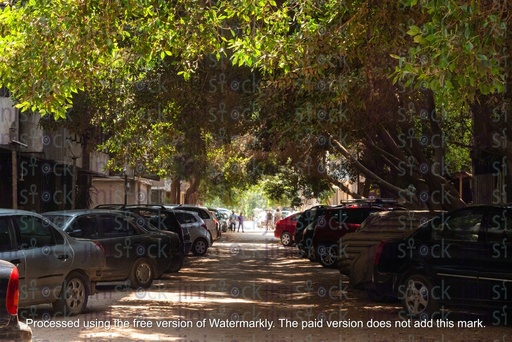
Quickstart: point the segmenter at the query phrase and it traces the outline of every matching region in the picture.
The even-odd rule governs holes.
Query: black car
[[[19,281],[19,275],[17,267],[13,264],[6,261],[0,260],[0,340],[25,341],[31,341],[32,337],[31,329],[25,324],[18,320]]]
[[[171,210],[159,205],[128,205],[121,207],[121,210],[125,210],[134,213],[143,217],[151,223],[156,228],[163,231],[170,231],[176,233],[180,240],[180,250],[182,258],[191,250],[192,242],[188,230],[183,228]],[[176,272],[180,269],[170,270],[170,272]]]
[[[127,210],[145,218],[154,226],[158,229],[166,231],[171,231],[177,234],[180,239],[180,246],[185,256],[189,252],[192,244],[190,237],[186,229],[183,229],[175,217],[169,215],[170,210],[162,205],[155,204],[141,205],[103,204],[95,207],[95,209]]]
[[[152,226],[143,217],[124,211],[99,209],[91,210],[76,210],[49,212],[42,214],[69,235],[77,238],[93,240],[104,249],[106,260],[106,266],[101,277],[101,281],[129,280],[133,288],[147,288],[152,284],[153,280],[161,277],[173,264],[180,255],[179,238],[174,232],[163,232]]]
[[[512,206],[483,205],[467,207],[443,214],[424,224],[409,237],[382,242],[379,246],[374,263],[374,276],[373,285],[379,291],[401,300],[406,315],[410,317],[435,318],[442,306],[451,307],[475,307],[483,309],[494,309],[493,314],[494,324],[503,318],[502,314],[509,309],[512,302],[510,295],[512,291]]]

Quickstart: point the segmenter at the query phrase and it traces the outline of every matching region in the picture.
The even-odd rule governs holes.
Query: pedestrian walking
[[[238,227],[238,232],[240,232],[240,228],[242,228],[242,232],[244,232],[243,220],[244,222],[243,214],[241,211],[238,217],[239,226]]]
[[[268,231],[269,227],[269,225],[272,229],[273,223],[272,221],[273,219],[272,211],[269,209],[266,216],[266,223],[265,234]]]
[[[283,218],[283,216],[279,209],[276,209],[276,213],[274,219],[274,224],[276,223]]]
[[[236,222],[238,219],[238,218],[234,211],[233,211],[231,215],[230,216],[230,224],[229,229],[234,232],[236,227]]]

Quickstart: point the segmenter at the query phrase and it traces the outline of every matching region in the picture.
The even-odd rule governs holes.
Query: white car
[[[205,207],[198,206],[192,205],[178,205],[176,206],[170,206],[170,210],[171,209],[183,210],[197,213],[204,222],[206,224],[207,228],[211,235],[212,239],[212,243],[220,237],[220,231],[215,222],[212,213]],[[168,208],[169,206],[164,206]]]
[[[191,240],[192,244],[191,250],[194,255],[201,256],[205,254],[212,243],[212,238],[210,233],[205,223],[202,219],[197,213],[192,211],[180,210],[173,209],[169,211],[172,211],[175,215],[175,216],[183,230],[187,230]]]

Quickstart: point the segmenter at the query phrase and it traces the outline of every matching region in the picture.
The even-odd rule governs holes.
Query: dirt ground
[[[225,233],[213,246],[205,257],[189,257],[185,266],[178,274],[166,275],[146,291],[132,291],[122,284],[99,285],[100,292],[89,299],[88,313],[69,318],[53,317],[51,310],[45,306],[22,312],[23,320],[32,319],[33,341],[80,341],[84,342],[117,341],[150,341],[211,342],[258,341],[265,342],[392,341],[414,342],[419,341],[512,341],[512,329],[508,326],[496,326],[494,320],[478,314],[463,315],[459,313],[446,316],[445,324],[453,324],[453,327],[439,328],[436,321],[422,322],[400,318],[401,307],[396,303],[382,304],[371,302],[362,292],[348,288],[346,279],[336,270],[329,270],[296,256],[293,248],[285,248],[269,233],[256,229],[246,229],[245,233]],[[473,327],[458,328],[459,322]],[[433,326],[414,326],[422,323]]]

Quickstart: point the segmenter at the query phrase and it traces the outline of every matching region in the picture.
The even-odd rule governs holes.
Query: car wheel
[[[88,300],[90,283],[86,277],[82,274],[77,272],[71,272],[63,283],[60,295],[58,299],[53,304],[54,311],[59,312],[66,316],[76,315],[82,313],[86,308]]]
[[[154,280],[155,276],[151,263],[147,259],[141,258],[135,261],[132,267],[129,278],[130,282],[130,286],[134,289],[143,288],[149,288]]]
[[[184,261],[184,256],[181,254],[180,254],[173,258],[169,267],[167,270],[168,273],[175,273],[179,272],[183,265]]]
[[[292,238],[289,232],[286,231],[281,234],[281,242],[283,246],[291,246],[292,244]]]
[[[407,314],[414,318],[427,319],[431,319],[432,315],[439,309],[439,304],[433,293],[433,286],[429,279],[422,275],[412,275],[406,279],[403,287],[405,290],[403,294],[402,303],[403,307]]]
[[[323,245],[317,249],[317,257],[320,261],[321,265],[327,268],[334,268],[337,264],[337,257],[335,253],[336,251],[335,249],[336,245],[327,246]]]
[[[208,247],[207,241],[206,240],[202,238],[199,238],[195,240],[193,244],[192,249],[193,254],[197,256],[201,256],[205,255]]]

